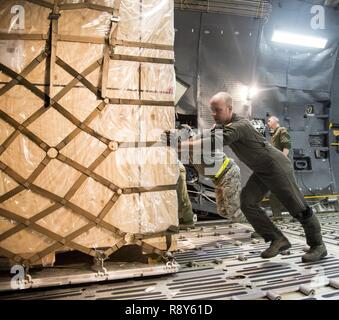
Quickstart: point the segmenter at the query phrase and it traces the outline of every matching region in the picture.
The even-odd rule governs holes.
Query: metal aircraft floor
[[[289,251],[270,259],[261,259],[260,252],[268,246],[260,239],[251,239],[252,228],[245,224],[228,224],[221,220],[199,223],[196,228],[180,233],[178,250],[174,255],[178,266],[126,264],[120,267],[120,273],[113,267],[108,268],[111,274],[108,281],[99,282],[96,274],[88,271],[84,272],[69,269],[45,270],[45,274],[31,274],[36,287],[42,281],[46,284],[49,278],[51,287],[10,292],[2,292],[0,299],[169,299],[197,300],[202,299],[314,299],[339,299],[339,213],[320,213],[319,217],[322,225],[323,236],[330,254],[318,263],[301,263],[301,256],[304,252],[305,242],[302,228],[298,222],[293,222],[288,218],[278,224],[293,245]],[[124,271],[131,279],[122,280]],[[59,287],[52,287],[59,276]],[[65,285],[71,280],[73,285]],[[0,282],[0,288],[5,283]]]

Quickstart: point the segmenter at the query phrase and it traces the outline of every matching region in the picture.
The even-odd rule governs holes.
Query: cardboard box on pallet
[[[160,133],[174,127],[174,108],[167,103],[174,100],[174,92],[173,43],[174,34],[173,19],[173,2],[169,0],[119,1],[59,1],[56,7],[53,1],[46,1],[41,5],[27,1],[1,1],[0,6],[0,51],[7,54],[1,54],[0,62],[4,67],[0,73],[0,129],[1,154],[0,161],[0,254],[15,259],[26,259],[31,263],[51,264],[54,253],[66,249],[74,249],[93,255],[98,248],[103,248],[109,254],[131,240],[130,234],[150,234],[155,236],[143,241],[162,250],[166,250],[166,239],[161,233],[178,224],[175,186],[178,175],[175,152],[165,146],[150,146],[160,140]],[[53,7],[57,14],[50,17]],[[151,100],[150,105],[139,100]],[[170,250],[176,249],[174,240]],[[18,74],[23,75],[13,83]],[[54,24],[50,18],[58,18]],[[140,48],[135,42],[143,43]],[[116,99],[125,99],[124,103]]]

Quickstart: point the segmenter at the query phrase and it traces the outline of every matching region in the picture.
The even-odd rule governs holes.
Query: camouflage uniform
[[[193,222],[193,214],[192,207],[188,194],[186,183],[186,170],[183,164],[179,161],[179,175],[176,189],[177,193],[178,203],[178,211],[179,223],[182,224],[192,224]]]
[[[217,210],[218,214],[225,218],[230,218],[234,222],[245,222],[247,221],[242,213],[240,209],[240,198],[241,188],[240,169],[236,163],[231,160],[232,164],[230,168],[223,174],[217,179],[215,179],[215,186],[216,202]]]
[[[281,151],[286,148],[286,149],[290,150],[291,148],[291,141],[290,136],[286,128],[285,127],[281,127],[279,126],[275,130],[271,140],[273,146],[280,150]]]
[[[240,198],[241,188],[240,169],[233,159],[228,158],[224,152],[222,143],[220,143],[221,148],[217,148],[215,143],[214,145],[214,149],[210,150],[202,150],[201,159],[201,163],[196,163],[190,154],[190,161],[195,168],[200,174],[210,178],[215,183],[215,190],[217,211],[220,216],[231,219],[234,222],[248,222],[240,209]],[[203,134],[197,135],[193,139],[202,139],[202,141],[211,139],[211,131],[207,131]],[[227,159],[230,160],[227,166],[220,174],[217,179],[216,176],[220,168]]]

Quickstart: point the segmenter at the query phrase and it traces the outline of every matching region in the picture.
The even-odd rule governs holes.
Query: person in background
[[[232,222],[245,223],[247,221],[240,208],[240,200],[241,184],[240,169],[234,160],[230,158],[224,153],[222,141],[215,143],[213,147],[208,143],[211,141],[210,131],[208,130],[195,134],[191,128],[186,125],[182,125],[180,130],[174,133],[167,132],[171,136],[163,137],[166,144],[175,145],[177,140],[181,141],[178,150],[179,159],[183,159],[182,152],[186,151],[187,161],[202,175],[209,178],[214,183],[216,200],[217,213],[222,217],[228,219]],[[180,160],[179,163],[180,175],[177,186],[177,190],[179,211],[179,221],[182,225],[181,230],[187,224],[191,224],[192,207],[188,197],[185,176],[185,168]],[[193,156],[192,149],[186,148],[189,145],[187,140],[192,141],[196,140],[201,142],[199,148],[195,148],[195,153]]]
[[[199,174],[209,178],[214,182],[217,212],[221,217],[229,219],[233,223],[246,223],[247,221],[240,208],[241,179],[239,167],[235,161],[224,153],[222,141],[215,143],[213,148],[206,147],[211,140],[211,131],[207,130],[206,131],[192,136],[189,141],[201,141],[200,148],[195,148],[196,153],[194,157],[190,151],[189,158],[190,162],[199,173]],[[189,144],[184,141],[181,145],[183,151]],[[198,159],[201,161],[194,161]]]
[[[179,175],[176,188],[178,201],[178,210],[179,224],[179,228],[183,230],[190,228],[194,228],[194,214],[192,209],[192,205],[188,194],[186,182],[186,170],[184,166],[181,161],[178,161],[179,167]]]

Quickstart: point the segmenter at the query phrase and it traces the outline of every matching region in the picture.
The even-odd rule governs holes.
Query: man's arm
[[[224,146],[229,145],[234,142],[240,139],[241,135],[241,129],[242,131],[241,124],[239,123],[231,123],[223,127],[223,132],[222,137],[223,141],[222,141]]]
[[[215,141],[216,138],[221,139],[222,139],[223,146],[228,145],[237,140],[240,138],[240,132],[236,125],[231,123],[231,124],[221,127],[223,128],[218,128],[218,126],[214,126],[212,130],[207,130],[199,137],[195,137],[192,139],[186,140],[181,142],[181,147],[184,148],[189,148],[195,146],[200,146],[203,139],[210,139]]]
[[[286,148],[285,147],[282,151],[285,156],[288,157],[289,151],[290,150]]]
[[[190,147],[201,145],[202,138],[201,140],[201,138],[195,139],[190,138],[189,140],[182,141],[181,143],[181,147],[184,148],[192,148]]]

